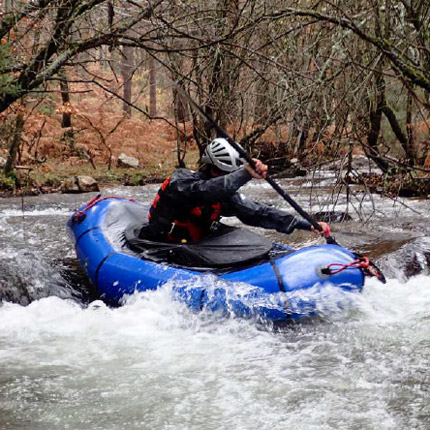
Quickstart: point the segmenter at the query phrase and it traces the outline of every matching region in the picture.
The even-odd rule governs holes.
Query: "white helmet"
[[[215,166],[221,170],[227,172],[232,172],[240,168],[245,162],[245,160],[241,158],[237,150],[233,148],[229,142],[224,138],[216,138],[207,146],[201,159],[201,163],[206,164],[210,164]]]

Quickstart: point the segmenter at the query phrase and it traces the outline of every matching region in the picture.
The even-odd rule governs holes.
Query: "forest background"
[[[0,2],[0,187],[4,191],[44,192],[58,188],[66,176],[86,173],[101,181],[141,184],[162,178],[176,166],[192,167],[215,132],[190,107],[178,86],[190,94],[203,110],[248,150],[268,163],[273,171],[283,171],[294,163],[308,169],[317,168],[334,160],[349,167],[343,181],[346,186],[353,181],[387,193],[427,196],[430,192],[430,9],[429,0],[128,0],[6,0]],[[379,175],[363,175],[353,171],[352,161],[360,153],[378,166]],[[138,169],[118,167],[120,153],[137,158],[140,164]]]

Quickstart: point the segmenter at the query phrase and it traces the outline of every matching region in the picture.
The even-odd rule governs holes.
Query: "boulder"
[[[80,175],[78,176],[74,176],[69,178],[62,183],[60,188],[63,193],[77,193],[92,192],[99,191],[99,187],[97,182],[93,177]]]
[[[275,178],[291,178],[302,177],[306,176],[307,172],[304,168],[297,165],[296,165],[289,167],[278,172],[272,175]]]
[[[118,158],[117,163],[118,167],[125,167],[138,168],[139,166],[139,161],[137,158],[129,156],[124,153],[121,153]]]
[[[416,275],[423,274],[428,276],[430,272],[430,237],[421,237],[409,241],[396,251],[386,255],[379,260],[378,263],[386,276],[396,278],[405,281],[411,277]]]
[[[77,176],[77,180],[78,186],[81,192],[91,192],[100,191],[99,186],[96,180],[93,178],[89,176]]]
[[[79,187],[78,185],[76,175],[72,177],[68,178],[61,183],[60,190],[64,193],[79,193]]]
[[[320,221],[328,223],[340,223],[353,220],[352,219],[352,218],[348,213],[340,211],[321,211],[314,214],[314,218],[318,221]]]
[[[361,173],[365,172],[369,172],[381,174],[381,171],[374,161],[364,155],[358,154],[353,156],[351,166],[354,171]],[[337,160],[327,164],[323,168],[323,170],[330,170],[339,171],[341,168],[344,172],[348,167],[348,159],[343,159],[341,160]]]

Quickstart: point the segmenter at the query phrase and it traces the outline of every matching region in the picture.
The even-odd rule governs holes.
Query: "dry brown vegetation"
[[[430,59],[428,2],[348,0],[337,1],[277,0],[234,1],[226,0],[195,1],[157,0],[93,0],[86,2],[55,0],[30,1],[0,3],[0,122],[2,142],[0,152],[9,159],[3,174],[13,174],[16,163],[44,170],[57,170],[63,167],[115,169],[115,161],[121,152],[139,159],[144,168],[167,170],[188,161],[184,154],[192,154],[192,163],[215,133],[191,108],[183,92],[189,93],[202,109],[251,152],[276,160],[280,168],[293,156],[306,166],[360,152],[373,160],[384,173],[425,177],[429,173]],[[186,130],[178,137],[177,128]]]
[[[173,167],[177,161],[177,148],[178,134],[183,142],[184,136],[188,136],[188,149],[194,153],[190,136],[192,128],[190,122],[179,125],[180,129],[176,129],[173,120],[149,119],[138,112],[131,115],[124,113],[122,103],[116,98],[92,84],[69,84],[71,100],[65,107],[62,103],[58,90],[53,92],[48,100],[27,99],[25,104],[14,105],[0,115],[0,122],[13,124],[19,111],[24,114],[24,125],[21,136],[22,142],[17,161],[18,165],[25,166],[41,172],[78,172],[81,168],[93,164],[106,170],[111,160],[112,168],[116,167],[118,156],[122,153],[137,158],[145,171],[150,172],[160,171],[160,176]],[[62,127],[62,116],[64,112],[70,113],[73,126],[67,129]],[[5,144],[0,150],[0,156],[7,158],[8,149]],[[169,108],[168,103],[160,105],[160,111],[168,112]],[[104,73],[105,79],[113,81],[113,74]],[[121,87],[122,81],[115,82],[115,87]],[[66,138],[67,132],[71,132],[72,140]],[[164,95],[160,92],[159,100],[163,101]],[[190,160],[195,161],[193,155]]]

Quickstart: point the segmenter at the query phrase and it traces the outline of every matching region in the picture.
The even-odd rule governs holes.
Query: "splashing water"
[[[173,299],[169,289],[133,295],[121,308],[111,309],[98,300],[85,308],[73,301],[50,297],[34,301],[28,306],[5,303],[0,310],[2,371],[0,388],[1,428],[26,428],[68,428],[114,429],[153,428],[219,428],[270,429],[276,423],[301,429],[318,428],[425,428],[430,423],[428,399],[428,362],[430,355],[428,332],[430,325],[430,281],[417,277],[403,284],[391,279],[386,286],[371,283],[362,295],[356,295],[356,309],[353,314],[332,320],[271,330],[247,320],[221,317],[212,313],[195,314]]]
[[[83,203],[64,196],[55,196],[37,201],[31,214],[22,219],[12,201],[0,211],[0,238],[5,245],[0,252],[0,285],[21,292],[28,289],[26,306],[5,300],[0,307],[0,429],[116,429],[268,429],[293,427],[297,429],[426,429],[430,427],[429,380],[428,365],[430,358],[430,278],[422,274],[406,279],[389,279],[386,286],[369,279],[362,294],[337,295],[328,289],[324,300],[318,301],[320,319],[303,324],[278,327],[264,325],[259,321],[205,311],[196,313],[174,299],[176,284],[172,283],[160,290],[128,297],[122,307],[110,308],[100,301],[82,300],[81,289],[63,273],[78,270],[65,264],[74,255],[64,231],[64,224],[72,209]],[[20,227],[25,226],[25,241]]]

